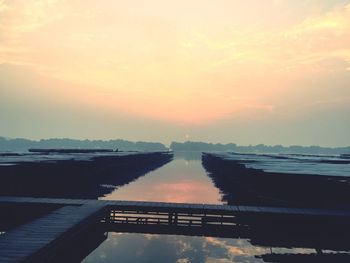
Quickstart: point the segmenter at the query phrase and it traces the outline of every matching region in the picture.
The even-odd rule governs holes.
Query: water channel
[[[259,255],[271,253],[271,248],[250,245],[249,240],[206,237],[196,237],[184,236],[151,234],[117,233],[111,232],[103,243],[82,261],[86,263],[94,263],[101,262],[105,263],[120,262],[174,262],[178,263],[195,262],[263,262]],[[115,191],[100,199],[117,200],[156,201],[190,203],[222,204],[221,194],[207,175],[201,163],[201,153],[176,153],[173,160],[160,168],[144,175],[136,180],[115,190]],[[273,252],[284,253],[282,252],[305,253],[304,249],[288,249],[274,248]]]

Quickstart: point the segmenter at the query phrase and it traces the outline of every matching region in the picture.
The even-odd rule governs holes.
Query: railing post
[[[202,227],[206,225],[206,221],[205,217],[206,219],[206,214],[204,214],[201,219],[201,221]]]
[[[178,219],[178,214],[179,213],[175,212],[174,217],[174,223],[177,227]]]
[[[168,220],[168,224],[171,225],[172,225],[172,221],[173,213],[171,212],[169,212]]]

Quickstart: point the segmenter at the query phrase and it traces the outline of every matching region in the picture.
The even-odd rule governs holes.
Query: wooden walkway
[[[122,208],[128,208],[137,209],[170,211],[199,212],[210,214],[212,213],[217,214],[243,214],[247,213],[268,214],[294,215],[317,216],[344,217],[350,217],[350,209],[345,210],[333,209],[322,209],[300,208],[267,207],[261,206],[218,205],[208,204],[175,203],[159,202],[123,201],[96,200],[86,199],[72,199],[50,198],[15,197],[0,197],[0,203],[21,203],[48,204],[76,206],[96,204],[100,205],[102,207],[116,206]]]
[[[25,204],[57,205],[63,206],[38,219],[10,230],[0,236],[0,263],[21,262],[50,262],[49,258],[53,256],[60,246],[71,239],[78,233],[90,230],[100,222],[110,225],[148,225],[152,227],[173,226],[185,228],[202,228],[208,225],[217,226],[233,227],[237,224],[235,217],[275,216],[293,216],[339,218],[344,221],[350,219],[350,211],[317,209],[306,209],[270,207],[234,206],[223,205],[189,204],[150,202],[122,201],[87,200],[17,197],[0,197],[0,204]]]
[[[56,248],[56,245],[60,245],[58,243],[67,241],[75,231],[80,231],[84,228],[91,226],[99,222],[104,206],[97,203],[90,204],[82,205],[78,207],[74,206],[66,206],[56,210],[49,214],[34,221],[11,230],[0,237],[0,262],[4,263],[11,262],[45,262]]]

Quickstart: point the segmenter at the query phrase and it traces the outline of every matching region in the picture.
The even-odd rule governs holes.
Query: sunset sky
[[[165,143],[187,140],[244,144],[264,144],[343,146],[350,146],[350,1],[337,0],[209,0],[127,0],[0,0],[0,136],[34,138],[66,137],[82,139],[106,139],[119,138],[131,140],[158,141]]]

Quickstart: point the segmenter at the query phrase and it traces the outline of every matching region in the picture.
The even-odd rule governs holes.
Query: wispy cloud
[[[180,1],[175,3],[153,0],[147,3],[114,1],[108,1],[102,4],[98,1],[19,0],[11,1],[1,0],[0,5],[0,62],[21,65],[29,65],[46,77],[58,79],[70,84],[70,89],[82,94],[83,103],[109,109],[116,112],[125,112],[139,116],[177,123],[200,124],[236,117],[255,110],[268,115],[280,110],[280,104],[287,110],[296,106],[285,93],[304,94],[309,103],[323,99],[308,95],[305,91],[321,85],[323,90],[331,90],[334,86],[325,86],[316,80],[310,87],[310,78],[317,79],[328,75],[336,78],[333,85],[340,85],[349,72],[350,54],[350,5],[328,5],[327,9],[319,8],[321,1],[309,1],[303,4],[292,1],[229,1],[222,0],[219,4],[208,1]],[[334,97],[347,94],[339,94],[340,89],[334,92]],[[321,10],[309,14],[306,10]]]

